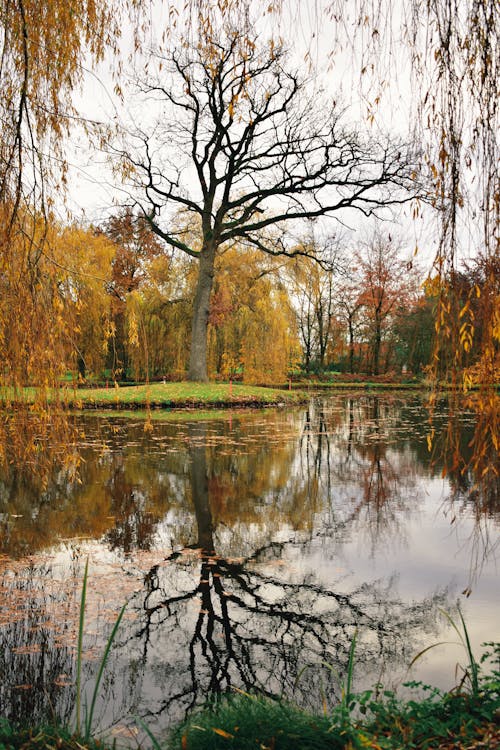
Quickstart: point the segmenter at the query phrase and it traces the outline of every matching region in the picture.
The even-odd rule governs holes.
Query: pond
[[[235,689],[289,697],[304,707],[320,710],[337,702],[353,636],[357,633],[354,688],[363,689],[378,683],[399,690],[406,680],[420,680],[447,689],[457,683],[456,664],[467,662],[461,646],[449,645],[429,650],[408,670],[413,657],[432,643],[458,640],[443,611],[456,618],[459,601],[477,654],[483,641],[499,640],[500,606],[497,559],[500,515],[496,502],[478,502],[467,475],[450,472],[443,478],[443,461],[428,454],[428,414],[418,396],[314,396],[308,406],[260,411],[153,413],[152,428],[139,415],[95,414],[78,417],[82,461],[77,481],[60,471],[43,490],[20,477],[0,486],[0,716],[35,721],[55,715],[65,723],[74,719],[77,629],[83,570],[89,560],[83,667],[83,698],[90,702],[95,677],[113,621],[124,601],[128,604],[109,658],[94,717],[96,727],[132,746],[138,737],[134,717],[139,715],[158,736],[213,694]],[[445,403],[435,416],[435,445],[439,446],[448,415]],[[474,416],[463,413],[461,443],[466,448]]]

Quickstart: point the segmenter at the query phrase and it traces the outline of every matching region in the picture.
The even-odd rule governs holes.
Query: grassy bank
[[[448,614],[450,621],[464,647],[468,662],[459,685],[448,693],[419,683],[407,683],[406,687],[413,691],[414,698],[402,700],[393,691],[385,691],[379,685],[358,695],[352,692],[356,635],[352,641],[347,672],[341,686],[342,698],[330,712],[325,705],[323,715],[313,715],[294,705],[244,693],[225,699],[194,714],[173,733],[170,748],[177,750],[253,750],[256,746],[268,750],[361,750],[368,748],[375,750],[476,750],[482,749],[494,750],[500,748],[500,643],[490,642],[479,663],[472,654],[468,633],[460,611],[463,634]],[[490,670],[483,672],[485,662]]]
[[[211,407],[230,406],[236,407],[278,405],[284,403],[299,403],[306,398],[301,392],[235,384],[196,383],[180,382],[178,383],[155,383],[147,385],[102,389],[80,389],[75,392],[68,392],[68,401],[71,406],[81,408],[140,408],[148,405],[153,408]]]
[[[5,720],[0,718],[0,750],[102,750],[106,746],[98,740],[92,739],[87,742],[81,737],[70,731],[63,728],[51,726],[31,727],[15,727]]]
[[[154,750],[309,750],[498,750],[500,746],[500,709],[499,684],[492,679],[476,695],[458,690],[447,693],[428,688],[426,696],[402,701],[389,691],[375,697],[369,692],[350,697],[349,702],[344,701],[331,714],[315,715],[301,710],[293,705],[256,696],[236,695],[192,715],[187,722],[177,727],[168,740],[149,739],[140,747],[149,748],[154,741]],[[36,728],[15,728],[0,719],[0,750],[95,750],[115,747],[115,743],[83,738],[66,730],[48,727]]]
[[[67,387],[60,389],[61,400],[70,408],[83,409],[111,409],[174,408],[254,407],[301,403],[308,401],[308,396],[301,391],[236,384],[201,383],[180,382],[176,383],[157,383],[120,387],[111,385],[107,388],[77,388]],[[14,402],[20,398],[27,403],[35,401],[36,395],[35,389],[26,387],[20,396],[6,394],[7,399]]]
[[[207,709],[192,716],[188,722],[177,730],[169,748],[173,750],[252,750],[257,747],[277,750],[360,750],[368,748],[375,750],[463,750],[500,748],[500,705],[497,690],[486,689],[477,697],[459,693],[444,694],[429,690],[429,697],[403,702],[390,693],[374,700],[367,694],[352,698],[348,707],[340,706],[332,714],[315,716],[288,704],[250,696],[239,696],[212,710]],[[350,718],[351,712],[356,712],[361,718]]]

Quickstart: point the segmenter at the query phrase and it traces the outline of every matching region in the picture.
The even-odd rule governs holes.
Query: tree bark
[[[373,375],[377,376],[379,375],[380,363],[381,336],[381,323],[377,318],[376,323],[375,338],[373,356]]]
[[[214,245],[204,246],[200,254],[198,278],[194,302],[191,343],[188,377],[188,381],[208,382],[207,357],[207,346],[208,324],[210,305],[210,298],[213,285],[215,253],[216,249]]]
[[[349,333],[349,370],[352,375],[354,372],[354,332],[352,319],[350,315],[348,319]]]

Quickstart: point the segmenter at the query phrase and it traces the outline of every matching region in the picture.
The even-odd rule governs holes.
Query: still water
[[[286,696],[313,710],[336,703],[353,636],[357,629],[355,690],[379,684],[399,689],[406,680],[421,680],[446,689],[457,683],[456,664],[466,662],[461,647],[452,644],[430,650],[408,671],[412,658],[429,644],[457,640],[442,610],[456,616],[459,601],[477,654],[483,641],[500,640],[499,551],[500,508],[493,502],[478,503],[467,475],[443,475],[443,461],[428,454],[428,416],[418,396],[316,396],[308,406],[290,409],[209,414],[191,412],[154,414],[152,432],[140,416],[92,415],[79,418],[82,461],[78,482],[60,472],[43,491],[23,480],[0,484],[0,715],[34,721],[55,715],[67,723],[74,718],[76,645],[81,584],[85,561],[90,561],[83,664],[84,689],[88,703],[107,636],[122,604],[128,602],[108,663],[95,714],[95,726],[131,745],[135,742],[134,716],[140,716],[159,736],[210,695],[235,688]],[[435,418],[437,447],[448,418],[445,406]],[[473,416],[462,414],[462,445],[467,447]]]

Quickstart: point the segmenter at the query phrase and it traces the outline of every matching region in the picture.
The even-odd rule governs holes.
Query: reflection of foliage
[[[341,670],[345,668],[354,627],[362,628],[358,658],[368,671],[374,659],[395,662],[409,657],[404,648],[415,640],[410,635],[428,627],[436,612],[435,605],[441,598],[438,594],[430,601],[407,605],[393,592],[394,581],[363,583],[348,590],[325,583],[315,574],[294,572],[291,562],[297,553],[306,554],[314,549],[314,538],[300,541],[300,535],[292,532],[288,541],[267,542],[243,558],[231,558],[217,553],[216,528],[211,510],[206,424],[189,425],[190,481],[198,538],[192,547],[176,551],[150,569],[145,577],[145,591],[139,593],[130,604],[140,617],[140,627],[126,641],[131,647],[135,640],[146,665],[160,653],[171,651],[171,641],[177,644],[170,667],[176,675],[163,680],[161,695],[151,703],[150,716],[188,711],[208,694],[225,692],[233,686],[260,690],[267,694],[294,694],[304,703],[313,701],[323,680],[334,690],[330,675],[319,665],[329,662]],[[303,667],[315,666],[295,685]]]
[[[368,531],[372,550],[383,540],[393,544],[404,533],[401,524],[401,512],[414,506],[418,488],[419,462],[415,461],[415,450],[406,432],[406,416],[392,398],[387,402],[376,397],[359,397],[355,399],[348,398],[339,409],[339,403],[313,404],[305,419],[302,454],[309,472],[313,472],[317,493],[328,498],[330,510],[335,513],[333,523],[338,524],[341,516],[348,529],[354,523]],[[392,446],[400,435],[404,437],[396,449]]]
[[[421,507],[420,476],[429,471],[431,459],[426,450],[427,415],[418,399],[365,395],[354,398],[314,399],[307,410],[226,415],[224,419],[158,424],[152,434],[145,433],[141,420],[102,419],[99,432],[85,418],[87,436],[81,486],[61,480],[49,488],[42,503],[34,493],[24,493],[17,506],[25,515],[11,541],[18,544],[24,528],[35,548],[34,523],[28,519],[31,504],[46,540],[83,533],[100,536],[108,545],[127,554],[104,587],[105,602],[123,584],[133,593],[112,659],[107,695],[116,717],[130,712],[150,715],[159,725],[180,715],[211,692],[259,686],[269,694],[290,693],[305,666],[294,696],[304,704],[312,704],[325,690],[334,695],[331,671],[320,663],[344,670],[354,627],[360,627],[358,657],[367,681],[377,680],[376,668],[399,667],[424,631],[434,628],[436,607],[446,594],[435,594],[411,604],[397,594],[395,577],[362,583],[337,575],[339,548],[361,530],[370,537],[366,553],[404,537],[403,515]],[[45,675],[57,670],[56,633],[47,633]],[[18,634],[15,622],[1,633],[7,644],[14,637],[28,639],[28,626]],[[114,723],[103,701],[99,708],[104,724]],[[17,503],[13,496],[3,508],[13,513]],[[29,665],[33,673],[40,666],[36,655]]]
[[[475,514],[493,516],[500,511],[500,472],[499,451],[500,419],[500,397],[495,392],[474,392],[466,398],[457,394],[451,394],[447,406],[447,417],[443,433],[436,436],[434,450],[435,457],[443,466],[443,474],[449,477],[453,494],[468,495]],[[471,426],[468,430],[464,428],[464,415]]]

